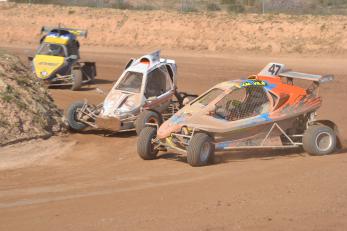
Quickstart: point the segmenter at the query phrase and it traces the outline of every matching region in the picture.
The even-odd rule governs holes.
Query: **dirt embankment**
[[[89,32],[89,38],[82,40],[83,45],[114,47],[149,48],[199,50],[222,51],[241,51],[277,53],[347,54],[347,16],[301,16],[279,15],[262,15],[248,14],[232,15],[220,12],[182,14],[177,12],[151,11],[124,11],[112,9],[104,9],[73,7],[65,7],[49,5],[3,4],[0,7],[0,21],[1,27],[0,40],[6,44],[37,45],[40,36],[39,32],[42,25],[54,26],[60,23],[65,26],[81,28],[87,28]]]
[[[63,124],[60,112],[54,103],[52,99],[40,82],[37,81],[31,74],[27,67],[23,65],[17,57],[2,53],[0,52],[0,146],[11,143],[36,138],[45,138],[51,136],[54,132],[58,132],[62,130]]]

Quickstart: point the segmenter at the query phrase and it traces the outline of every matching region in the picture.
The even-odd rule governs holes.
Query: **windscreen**
[[[204,95],[198,98],[194,103],[194,104],[197,103],[201,104],[205,106],[206,106],[215,99],[221,94],[223,93],[223,90],[222,90],[218,88],[215,88],[211,90]]]
[[[39,55],[43,55],[56,56],[63,57],[67,56],[65,54],[64,47],[61,45],[57,44],[53,44],[43,43],[38,52]]]
[[[142,83],[143,75],[142,73],[134,72],[128,71],[130,72],[127,72],[115,89],[125,91],[136,93],[140,93]]]

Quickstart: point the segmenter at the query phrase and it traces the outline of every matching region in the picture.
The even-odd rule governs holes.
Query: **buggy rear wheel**
[[[78,118],[78,114],[84,104],[84,102],[75,102],[69,106],[67,113],[67,118],[69,126],[72,130],[79,131],[84,129],[88,126],[86,124],[79,121]]]
[[[327,126],[323,125],[313,125],[308,128],[305,132],[303,138],[303,146],[304,150],[310,154],[315,155],[324,155],[332,153],[335,150],[336,146],[337,139],[334,130]]]
[[[203,166],[208,164],[212,162],[214,157],[214,146],[212,142],[212,138],[206,134],[204,133],[196,133],[192,138],[187,148],[187,159],[188,163],[192,166]]]
[[[152,127],[145,127],[141,132],[138,139],[137,146],[137,151],[140,157],[145,160],[151,160],[156,158],[157,156],[158,150],[154,148],[154,143],[153,145],[152,141],[156,136],[156,132],[157,132],[156,128]]]
[[[89,82],[89,83],[93,83],[95,79],[96,75],[96,68],[94,63],[88,62],[89,63],[85,63],[82,68],[83,76],[83,80]]]
[[[175,95],[176,98],[179,103],[180,107],[180,108],[184,106],[199,96],[195,95],[193,95],[183,92],[176,92]]]
[[[138,116],[135,122],[135,128],[137,135],[140,135],[141,131],[146,127],[146,123],[158,124],[159,127],[162,124],[163,120],[162,116],[158,113],[153,111],[147,110],[143,110]]]
[[[182,103],[184,107],[186,105],[195,99],[197,97],[193,96],[187,96],[185,98],[184,96]]]
[[[72,85],[71,90],[75,91],[80,89],[82,85],[83,77],[83,76],[82,72],[80,68],[76,68],[71,71],[72,77]]]

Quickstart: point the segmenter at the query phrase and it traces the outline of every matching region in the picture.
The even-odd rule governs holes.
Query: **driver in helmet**
[[[53,56],[64,56],[63,48],[59,45],[55,44],[50,44],[49,47],[49,53]]]

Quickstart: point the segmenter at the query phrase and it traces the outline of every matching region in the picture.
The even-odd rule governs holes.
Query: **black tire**
[[[154,149],[154,145],[152,143],[152,139],[156,137],[157,130],[153,127],[145,127],[141,132],[138,138],[137,147],[137,151],[140,157],[145,160],[151,160],[156,158],[158,153],[158,152],[159,151]]]
[[[77,68],[76,68],[71,71],[72,77],[72,85],[71,90],[75,91],[80,89],[82,85],[83,77],[81,69]]]
[[[184,92],[176,92],[175,95],[180,105],[180,109],[181,108],[199,96],[196,95],[192,95]]]
[[[77,110],[82,108],[84,104],[84,102],[73,102],[75,103],[71,104],[67,111],[67,117],[68,123],[70,128],[75,131],[79,131],[84,129],[88,126],[87,125],[83,123],[78,121],[76,117],[77,115]]]
[[[179,107],[180,109],[183,105],[183,98],[182,93],[178,92],[174,92],[176,93],[174,94],[176,98],[178,103],[179,103]]]
[[[313,125],[308,128],[305,132],[303,138],[303,147],[306,152],[313,155],[324,155],[332,153],[336,149],[336,145],[337,139],[334,130],[327,126],[321,125]]]
[[[213,162],[214,156],[214,146],[212,142],[213,140],[211,137],[204,133],[196,133],[192,138],[187,148],[187,162],[192,166],[203,166]]]
[[[147,110],[143,110],[138,116],[135,122],[135,128],[137,135],[140,135],[141,131],[146,127],[146,123],[153,123],[158,124],[159,127],[162,124],[163,120],[161,114],[158,113],[153,111]]]
[[[96,73],[96,69],[94,64],[92,63],[86,63],[82,68],[83,76],[83,80],[89,80],[89,83],[93,83],[95,79]]]
[[[186,105],[195,99],[197,97],[191,96],[187,96],[185,98],[184,96],[182,103],[184,107]]]

